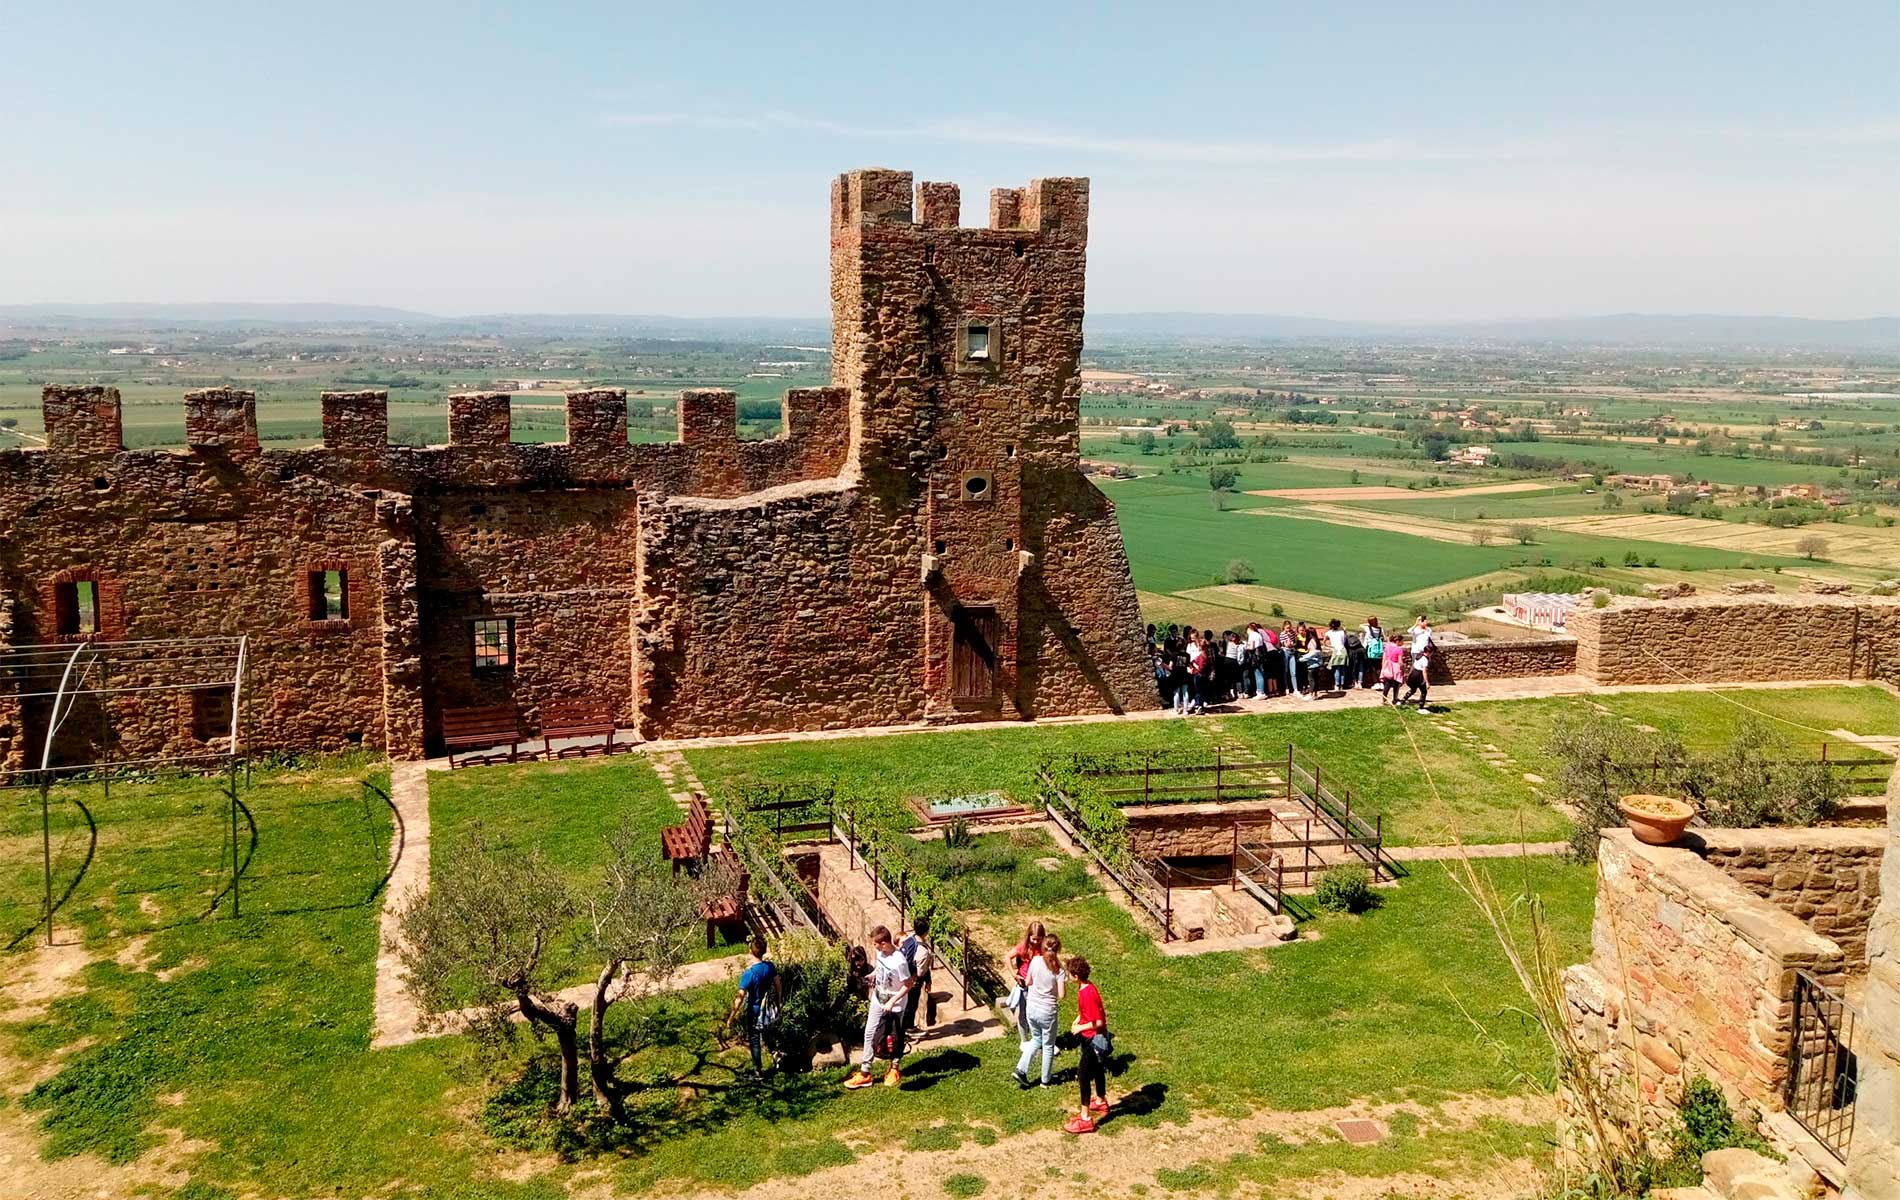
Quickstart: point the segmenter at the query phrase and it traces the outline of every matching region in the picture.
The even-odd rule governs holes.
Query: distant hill
[[[1552,343],[1669,350],[1722,349],[1795,350],[1900,355],[1900,317],[1824,320],[1776,316],[1619,314],[1510,321],[1418,323],[1339,320],[1280,314],[1177,312],[1088,313],[1085,330],[1092,339],[1168,339],[1237,341],[1370,341]],[[0,324],[85,328],[100,331],[186,325],[316,328],[394,326],[440,333],[621,336],[720,342],[776,342],[821,346],[829,341],[829,323],[825,317],[680,317],[661,314],[562,314],[508,313],[450,317],[380,306],[317,303],[267,304],[63,304],[0,305]]]
[[[1085,326],[1091,335],[1121,338],[1162,337],[1293,341],[1302,339],[1547,342],[1684,350],[1696,348],[1838,350],[1900,354],[1900,317],[1879,317],[1850,320],[1824,320],[1774,316],[1627,314],[1507,321],[1430,324],[1339,321],[1283,315],[1160,312],[1152,313],[1090,313]]]

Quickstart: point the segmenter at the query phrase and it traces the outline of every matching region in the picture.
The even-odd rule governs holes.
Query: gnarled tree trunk
[[[546,1005],[525,986],[517,986],[515,990],[520,1011],[531,1022],[549,1029],[554,1035],[561,1061],[560,1084],[554,1111],[563,1114],[569,1111],[577,1098],[579,1085],[578,1040],[577,1028],[579,1007],[571,1002],[559,1000]]]
[[[606,1011],[611,1002],[610,993],[624,960],[616,959],[609,962],[598,975],[593,995],[589,1036],[589,1063],[592,1088],[595,1101],[617,1121],[624,1121],[625,1115],[614,1077],[614,1065],[607,1055],[604,1039],[604,1020]]]

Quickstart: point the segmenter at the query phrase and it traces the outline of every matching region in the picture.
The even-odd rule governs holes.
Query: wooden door
[[[1000,622],[994,607],[964,607],[956,610],[953,616],[952,689],[956,701],[986,701],[995,698],[997,651]]]

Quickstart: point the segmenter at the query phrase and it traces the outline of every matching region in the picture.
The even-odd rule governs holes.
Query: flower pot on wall
[[[1692,805],[1674,797],[1644,794],[1633,794],[1621,798],[1616,805],[1637,840],[1650,845],[1669,845],[1680,838],[1696,811]]]

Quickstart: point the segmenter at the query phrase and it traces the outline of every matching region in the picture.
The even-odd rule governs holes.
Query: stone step
[[[1781,1164],[1756,1152],[1739,1148],[1711,1151],[1703,1156],[1704,1188],[1719,1200],[1808,1200],[1803,1191],[1794,1184]]]

